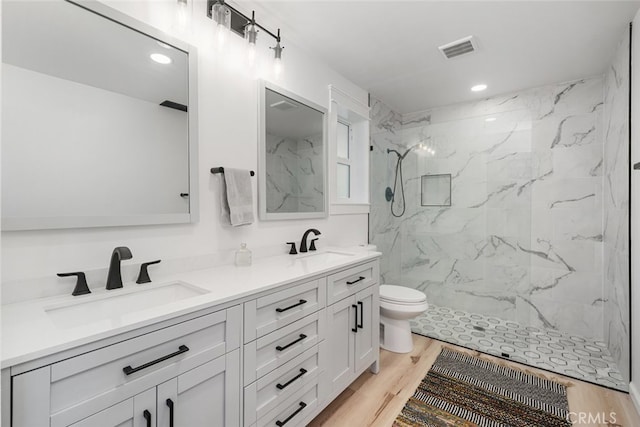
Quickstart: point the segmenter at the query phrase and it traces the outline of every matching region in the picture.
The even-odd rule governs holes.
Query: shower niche
[[[451,174],[436,174],[432,175],[422,175],[421,180],[421,206],[426,207],[437,207],[441,206],[446,207],[451,206]]]

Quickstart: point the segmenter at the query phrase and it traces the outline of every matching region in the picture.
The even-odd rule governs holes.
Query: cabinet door
[[[356,294],[356,302],[358,314],[358,332],[355,336],[355,370],[357,374],[363,369],[371,365],[376,359],[379,343],[379,331],[378,286],[372,286]]]
[[[131,398],[119,403],[71,425],[70,427],[156,427],[156,389],[152,388]]]
[[[332,392],[344,389],[353,380],[354,366],[354,346],[357,327],[356,322],[355,297],[353,296],[344,299],[332,305],[327,308],[327,317],[328,329],[327,334],[330,350],[328,371],[330,378]]]
[[[239,349],[200,366],[158,386],[158,427],[175,427],[192,426],[205,427],[238,426],[240,421],[240,370]]]

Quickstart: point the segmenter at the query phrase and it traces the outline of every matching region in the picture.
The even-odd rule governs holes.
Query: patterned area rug
[[[568,419],[568,404],[565,387],[555,382],[486,361],[470,355],[444,348],[414,394],[409,400],[394,423],[394,427],[421,426],[490,426],[536,426],[541,427],[572,426]]]

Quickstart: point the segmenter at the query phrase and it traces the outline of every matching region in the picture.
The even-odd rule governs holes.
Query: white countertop
[[[77,319],[77,326],[66,328],[57,327],[46,312],[46,308],[71,301],[75,302],[84,299],[88,301],[101,297],[107,292],[120,292],[120,289],[108,291],[101,289],[90,294],[74,297],[69,295],[39,299],[1,306],[1,326],[2,330],[1,367],[4,368],[31,361],[82,345],[94,342],[182,315],[209,308],[337,269],[379,258],[380,253],[356,248],[328,248],[322,251],[350,252],[354,255],[340,259],[323,261],[287,255],[268,257],[255,260],[252,266],[240,267],[230,265],[172,275],[147,284],[124,283],[123,291],[178,281],[206,289],[207,293],[117,317],[98,322],[84,323],[82,318]]]

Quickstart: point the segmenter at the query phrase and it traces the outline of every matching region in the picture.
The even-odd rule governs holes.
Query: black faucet
[[[115,289],[123,287],[121,273],[120,262],[123,260],[127,260],[132,258],[132,254],[129,248],[125,247],[116,247],[113,251],[111,257],[106,286],[106,289],[109,290]]]
[[[307,238],[310,233],[312,233],[316,236],[322,234],[316,229],[311,228],[313,229],[308,229],[304,234],[301,241],[300,246],[299,252],[304,253],[308,251],[307,246]],[[315,246],[312,245],[311,250],[315,250]]]

